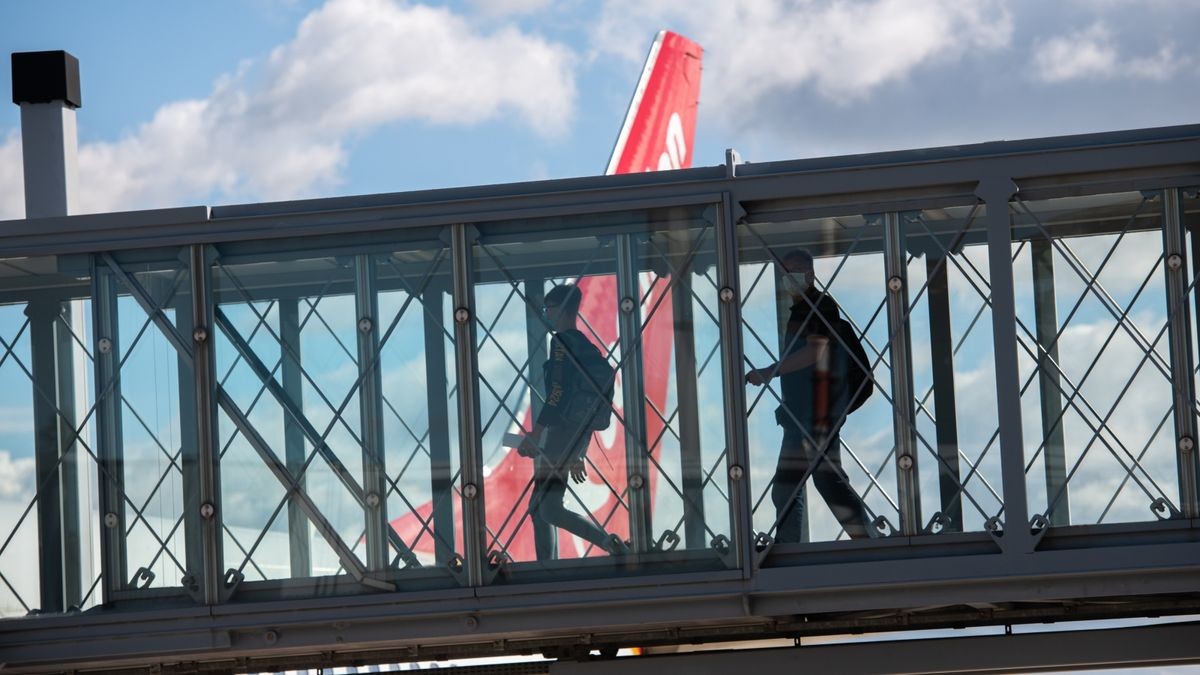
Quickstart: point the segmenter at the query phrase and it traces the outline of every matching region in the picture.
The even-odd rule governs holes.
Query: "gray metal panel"
[[[1035,543],[1030,533],[1026,494],[1018,361],[1013,267],[1011,256],[1011,230],[1008,200],[1017,192],[1017,186],[1004,174],[987,177],[979,183],[977,194],[986,204],[985,225],[988,235],[989,271],[992,293],[992,321],[997,393],[997,412],[1000,423],[999,438],[1001,453],[1004,506],[1003,530],[998,523],[990,523],[991,529],[1006,552],[1027,553],[1032,551]]]
[[[803,646],[782,648],[706,651],[589,661],[557,661],[549,666],[550,675],[598,675],[608,673],[626,675],[660,675],[665,672],[724,675],[731,672],[827,672],[847,675],[963,673],[1025,673],[1037,671],[1164,666],[1200,663],[1200,644],[1194,639],[1200,628],[1195,622],[1142,627],[946,638]]]
[[[863,204],[869,200],[858,192],[874,192],[885,200],[906,200],[950,192],[968,196],[980,176],[1002,174],[1021,179],[1067,173],[1090,183],[1119,179],[1103,172],[1144,172],[1143,178],[1200,177],[1200,126],[1081,136],[1068,142],[1052,139],[981,145],[968,153],[912,151],[899,161],[892,153],[843,158],[749,165],[735,177],[726,178],[723,167],[494,186],[213,209],[213,222],[200,217],[206,207],[197,207],[191,219],[169,210],[169,216],[190,221],[161,226],[149,212],[0,222],[0,255],[91,251],[186,243],[282,238],[448,224],[579,211],[581,203],[604,209],[644,208],[656,203],[674,206],[689,198],[695,203],[715,200],[714,196],[728,190],[737,202],[844,195],[843,202]],[[1069,184],[1062,175],[1054,181]],[[885,194],[897,190],[915,193]]]

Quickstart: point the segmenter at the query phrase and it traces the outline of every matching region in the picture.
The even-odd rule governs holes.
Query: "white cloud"
[[[331,0],[302,20],[294,40],[275,49],[264,64],[249,63],[219,79],[207,99],[170,102],[162,106],[151,119],[120,140],[85,144],[79,148],[81,211],[91,212],[174,205],[208,199],[275,199],[301,197],[336,184],[347,161],[346,141],[389,122],[406,121],[467,126],[510,114],[541,134],[562,134],[572,116],[575,94],[572,53],[564,46],[507,26],[484,32],[449,10],[394,0]],[[19,139],[11,135],[0,148],[0,219],[22,216]]]
[[[0,500],[15,500],[22,501],[31,498],[34,492],[35,474],[35,462],[33,458],[29,457],[13,459],[11,453],[6,450],[0,450]]]
[[[541,11],[551,7],[552,3],[548,0],[471,0],[471,5],[479,12],[484,15],[493,17],[515,15],[526,15]]]
[[[1043,82],[1054,83],[1075,80],[1095,80],[1122,77],[1145,78],[1159,81],[1169,79],[1187,60],[1177,53],[1173,44],[1162,45],[1153,55],[1131,58],[1123,58],[1112,31],[1104,23],[1099,21],[1084,29],[1036,42],[1034,47],[1033,66],[1037,78]]]
[[[955,61],[971,50],[994,50],[1009,44],[1013,23],[1007,7],[992,1],[963,3],[950,0],[875,0],[863,3],[844,0],[763,0],[735,4],[718,0],[671,0],[649,3],[639,0],[609,0],[593,35],[597,49],[636,59],[643,55],[646,25],[673,25],[705,47],[705,100],[731,115],[776,92],[811,86],[824,98],[842,104],[862,99],[883,84],[904,78],[920,67]]]

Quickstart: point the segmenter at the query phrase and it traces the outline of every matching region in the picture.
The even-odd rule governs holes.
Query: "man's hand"
[[[539,450],[531,435],[525,435],[517,449],[519,455],[532,458],[537,456]]]
[[[760,369],[753,369],[748,372],[745,379],[747,383],[756,386],[760,386],[766,383],[771,377],[771,368],[762,368]]]
[[[584,482],[587,476],[586,465],[582,458],[574,461],[569,468],[569,475],[574,482],[578,484]]]

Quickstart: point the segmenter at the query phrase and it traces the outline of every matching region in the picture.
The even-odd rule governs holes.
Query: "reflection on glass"
[[[0,502],[0,617],[22,616],[32,612],[51,613],[94,606],[103,601],[96,555],[99,544],[95,486],[97,473],[95,432],[90,382],[93,375],[89,265],[83,256],[0,259],[0,382]]]
[[[395,589],[390,579],[402,570],[447,582],[451,563],[461,552],[461,533],[456,537],[454,484],[458,471],[453,415],[453,340],[447,324],[450,258],[442,243],[417,242],[398,252],[342,250],[336,255],[308,250],[266,255],[229,246],[213,268],[219,392],[223,397],[219,417],[223,500],[226,505],[224,563],[250,581],[342,575],[348,588]]]
[[[906,517],[914,534],[978,529],[1000,510],[999,451],[994,447],[995,397],[990,342],[987,311],[989,293],[981,205],[973,204],[886,215],[828,217],[787,221],[751,216],[739,229],[743,321],[754,516],[759,552],[769,551],[771,544],[887,536],[901,529]],[[965,412],[978,422],[960,428],[955,419]],[[912,400],[897,400],[895,391],[904,391]]]
[[[1152,520],[1178,511],[1178,489],[1172,427],[1171,373],[1163,263],[1163,193],[1155,191],[1016,201],[1011,205],[1027,483],[1031,514],[1054,526]]]
[[[713,209],[679,208],[554,220],[480,224],[474,253],[480,405],[489,555],[517,575],[527,569],[542,573],[593,568],[608,575],[614,556],[625,573],[662,560],[701,567],[724,566],[730,543],[715,278]]]

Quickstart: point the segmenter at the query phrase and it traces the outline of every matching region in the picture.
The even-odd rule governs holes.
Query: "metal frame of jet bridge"
[[[195,376],[180,384],[180,407],[195,411],[183,456],[183,583],[128,582],[122,531],[142,515],[118,493],[120,416],[100,393],[93,460],[101,513],[98,588],[80,610],[79,566],[93,551],[64,555],[80,538],[62,530],[62,511],[81,508],[69,481],[55,479],[73,439],[39,440],[38,531],[44,542],[39,553],[40,611],[0,620],[0,663],[11,672],[94,671],[126,669],[241,671],[531,653],[568,657],[646,646],[851,633],[1200,614],[1200,532],[1196,453],[1195,280],[1200,272],[1200,215],[1190,212],[1200,180],[1200,125],[842,157],[748,164],[731,153],[725,165],[676,171],[300,201],[72,216],[0,222],[0,260],[52,261],[55,274],[0,275],[0,300],[30,304],[86,299],[92,306],[96,382],[109,381],[118,365],[107,359],[118,301],[145,310],[148,331],[161,333]],[[488,550],[481,501],[473,499],[482,484],[474,286],[488,278],[471,246],[494,223],[552,223],[561,230],[602,231],[611,213],[667,214],[690,212],[715,235],[696,255],[707,256],[721,300],[716,316],[725,450],[720,470],[707,476],[727,489],[729,533],[712,542],[714,566],[681,556],[659,565],[650,548],[608,568],[588,558],[555,574],[526,573]],[[219,257],[235,249],[244,265],[311,245],[348,258],[423,237],[442,243],[444,287],[456,321],[436,329],[455,339],[449,367],[456,396],[459,473],[449,477],[462,500],[459,556],[447,556],[437,578],[388,563],[386,522],[366,516],[366,553],[341,550],[344,573],[251,582],[223,570],[220,519],[223,509],[215,419],[221,411],[251,438],[255,429],[215,378],[213,336],[230,326],[219,305],[231,288],[213,281]],[[742,297],[748,292],[738,264],[770,262],[771,228],[759,247],[737,229],[747,224],[793,222],[850,213],[874,215],[862,229],[888,265],[876,277],[891,325],[892,402],[897,426],[895,521],[879,523],[889,537],[777,545],[755,528],[748,442]],[[1015,243],[1123,231],[1129,218],[1106,216],[1102,208],[1054,223],[1023,207],[1036,201],[1119,193],[1136,193],[1162,215],[1133,227],[1163,232],[1156,270],[1172,311],[1150,356],[1170,378],[1173,411],[1165,424],[1178,470],[1170,499],[1148,501],[1144,522],[1077,524],[1034,511],[1027,489],[1031,419],[1022,420],[1022,370],[1013,259]],[[955,495],[931,521],[907,472],[915,472],[913,384],[900,372],[909,361],[904,266],[906,213],[960,206],[976,208],[974,226],[958,234],[930,231],[927,241],[985,249],[992,340],[1001,510],[979,527],[945,528]],[[69,413],[71,379],[44,367],[59,346],[52,330],[35,352],[28,376],[38,390],[59,392],[35,414]],[[381,279],[360,274],[342,287],[366,317]],[[161,263],[185,276],[182,291],[166,300],[147,271]],[[572,275],[570,251],[560,260],[516,260],[546,278]],[[265,288],[318,284],[299,270],[261,283]],[[299,501],[305,488],[277,458],[273,471]],[[321,529],[320,507],[309,500],[296,509]],[[368,349],[384,327],[359,322]],[[1171,653],[1177,663],[1200,658],[1193,639],[1188,654]],[[387,488],[367,467],[363,475],[368,505],[372,480]],[[833,241],[827,250],[844,253],[850,245]]]

